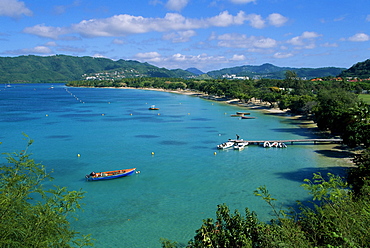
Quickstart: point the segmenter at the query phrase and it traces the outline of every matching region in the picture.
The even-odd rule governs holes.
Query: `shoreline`
[[[163,92],[186,95],[195,97],[199,97],[204,99],[221,103],[234,105],[243,108],[247,110],[255,110],[260,111],[265,114],[288,119],[295,125],[302,129],[304,129],[308,132],[315,136],[319,137],[323,137],[325,133],[321,132],[314,121],[309,119],[302,115],[292,115],[286,110],[281,110],[277,108],[271,108],[268,103],[253,99],[247,103],[240,102],[239,99],[231,99],[223,97],[219,97],[206,94],[202,92],[198,92],[189,90],[172,90],[156,88],[146,88],[124,87],[107,87],[105,88],[124,89],[131,89],[155,91]],[[351,150],[347,147],[343,145],[339,146],[336,144],[326,144],[324,149],[322,146],[316,151],[322,155],[333,159],[333,163],[330,167],[341,167],[345,168],[354,167],[353,159],[355,152]]]
[[[151,88],[141,88],[125,87],[122,89],[135,89],[157,91],[179,94],[203,98],[204,99],[221,103],[234,105],[243,108],[250,110],[255,110],[260,111],[265,114],[288,119],[294,124],[305,130],[315,136],[321,137],[325,136],[325,133],[321,132],[314,121],[309,119],[302,115],[294,115],[290,114],[288,110],[281,110],[277,108],[271,108],[268,103],[259,101],[254,99],[246,103],[239,101],[239,99],[231,99],[223,97],[219,97],[210,95],[200,92],[191,91],[187,90],[171,90]],[[333,158],[333,163],[332,167],[354,167],[353,159],[354,153],[347,147],[342,145],[338,146],[338,144],[326,144],[324,150],[322,146],[317,148],[319,148],[317,152],[325,156]]]

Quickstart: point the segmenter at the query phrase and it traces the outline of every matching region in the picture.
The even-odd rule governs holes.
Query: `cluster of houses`
[[[249,80],[249,77],[245,76],[238,76],[235,74],[224,74],[223,76],[222,74],[222,78],[231,79],[236,79],[245,80]]]
[[[117,71],[101,72],[89,74],[83,74],[82,77],[86,80],[109,80],[120,79],[130,77],[140,77],[144,76],[144,75],[133,69],[126,69],[128,70]]]

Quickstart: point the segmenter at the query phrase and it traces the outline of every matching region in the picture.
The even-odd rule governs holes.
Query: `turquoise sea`
[[[176,241],[184,244],[193,237],[205,218],[214,217],[218,204],[226,203],[232,211],[236,209],[243,213],[245,207],[257,212],[259,219],[267,222],[271,217],[271,210],[263,200],[253,195],[253,191],[259,186],[266,185],[271,194],[278,199],[277,205],[294,206],[296,200],[307,200],[309,196],[300,186],[305,178],[310,178],[315,171],[337,170],[341,167],[330,168],[334,160],[324,156],[318,150],[326,147],[310,144],[290,145],[285,149],[250,146],[241,151],[232,150],[220,151],[215,146],[239,135],[242,139],[287,139],[312,138],[311,134],[284,118],[265,114],[255,110],[248,111],[257,119],[244,120],[229,116],[242,109],[238,106],[228,105],[191,96],[162,92],[131,89],[72,88],[59,84],[17,84],[0,88],[0,143],[1,152],[21,151],[26,145],[22,132],[27,134],[34,142],[30,149],[35,160],[45,165],[55,179],[52,184],[66,186],[70,190],[82,190],[86,192],[82,202],[84,211],[79,213],[79,221],[72,224],[75,229],[85,234],[91,233],[97,247],[160,247],[160,237]],[[135,167],[141,172],[128,177],[107,181],[86,182],[84,177],[87,173]],[[147,110],[153,103],[161,110],[155,111]]]

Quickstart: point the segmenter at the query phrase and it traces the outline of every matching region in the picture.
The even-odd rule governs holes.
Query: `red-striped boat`
[[[135,173],[136,168],[132,168],[130,169],[126,169],[110,171],[100,172],[97,173],[93,172],[85,176],[87,180],[92,181],[98,180],[113,179],[130,175],[134,173]]]

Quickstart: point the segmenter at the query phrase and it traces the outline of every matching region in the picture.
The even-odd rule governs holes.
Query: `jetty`
[[[233,139],[229,139],[230,142],[239,143],[247,143],[250,145],[262,145],[266,142],[273,143],[273,142],[282,143],[289,143],[293,145],[295,143],[315,143],[313,144],[322,143],[342,143],[343,141],[343,139],[336,138],[328,139],[317,138],[313,139],[298,139],[278,140],[255,140]]]

